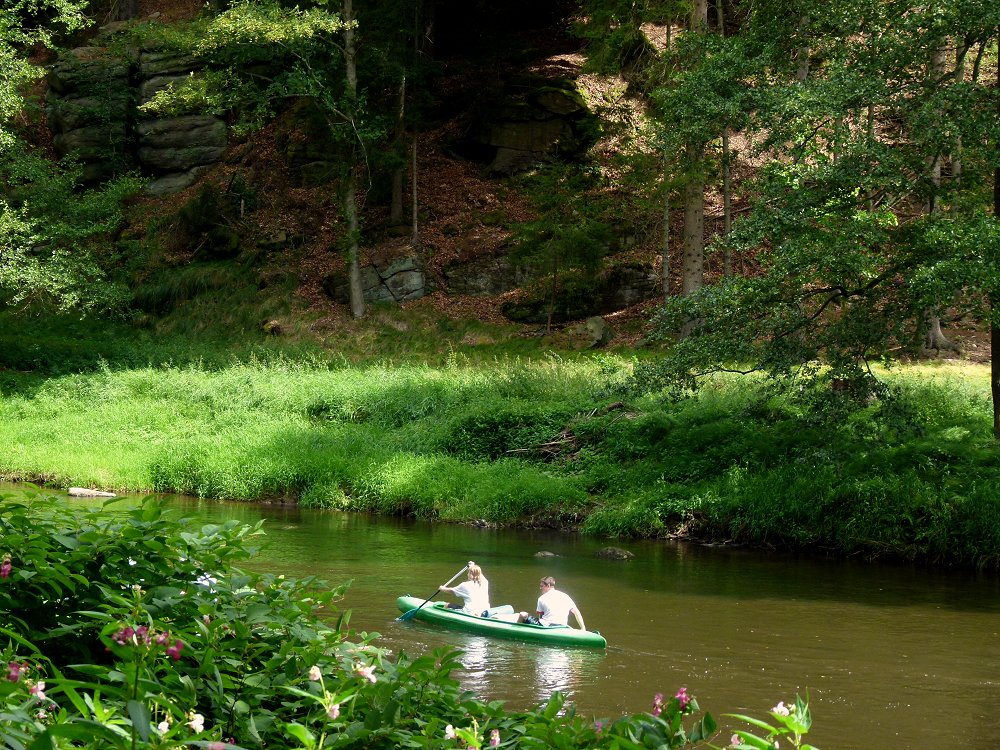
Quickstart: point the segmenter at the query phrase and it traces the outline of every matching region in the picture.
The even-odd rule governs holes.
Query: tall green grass
[[[1000,452],[992,439],[987,373],[916,368],[886,374],[893,398],[849,408],[831,392],[778,389],[753,379],[718,378],[693,398],[677,402],[615,391],[631,361],[613,357],[501,359],[473,364],[456,356],[443,366],[333,363],[316,358],[294,359],[272,353],[223,366],[195,364],[111,368],[107,363],[88,372],[32,379],[7,389],[0,381],[0,476],[123,490],[181,492],[215,499],[294,499],[304,504],[463,521],[571,526],[605,537],[687,535],[719,541],[961,564],[997,565],[1000,559]]]

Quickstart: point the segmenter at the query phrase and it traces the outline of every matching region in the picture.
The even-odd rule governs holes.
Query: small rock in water
[[[74,487],[68,488],[68,494],[73,497],[99,497],[112,498],[117,497],[115,493],[86,488]]]
[[[596,556],[607,559],[622,560],[627,560],[635,557],[634,553],[624,549],[616,547],[608,547],[600,549],[596,554]]]
[[[559,556],[549,551],[539,551],[534,554],[534,557],[541,558],[550,557],[554,557]]]

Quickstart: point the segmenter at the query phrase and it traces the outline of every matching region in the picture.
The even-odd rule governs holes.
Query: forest
[[[45,483],[315,505],[458,521],[549,526],[608,536],[669,536],[983,567],[1000,561],[1000,526],[993,497],[1000,426],[995,359],[1000,141],[997,47],[1000,11],[990,2],[573,2],[503,6],[414,0],[380,4],[248,2],[176,3],[19,0],[0,15],[3,79],[0,97],[0,288],[3,478]]]

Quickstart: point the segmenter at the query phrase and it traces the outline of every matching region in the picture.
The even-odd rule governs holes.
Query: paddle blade
[[[413,618],[417,612],[419,608],[414,608],[404,613],[395,619],[399,622],[406,621]]]

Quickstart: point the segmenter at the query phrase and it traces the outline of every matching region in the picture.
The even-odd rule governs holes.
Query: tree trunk
[[[670,294],[670,282],[669,280],[670,268],[670,190],[669,185],[665,178],[664,182],[665,186],[664,190],[663,207],[663,225],[661,271],[662,291],[664,302],[666,302]]]
[[[722,142],[723,148],[723,216],[724,220],[723,233],[724,237],[728,237],[732,228],[731,182],[731,169],[730,162],[731,158],[730,135],[729,129],[727,126],[723,132]],[[732,273],[732,261],[731,250],[727,242],[723,250],[723,277],[730,277]]]
[[[347,244],[349,287],[349,293],[352,315],[356,318],[362,318],[365,314],[364,290],[362,285],[359,259],[359,229],[358,214],[356,202],[356,179],[352,170],[347,179],[344,204],[348,233]]]
[[[808,16],[802,16],[799,21],[798,26],[803,42],[799,47],[796,52],[795,58],[797,63],[796,80],[801,83],[806,81],[809,77],[811,52],[808,31],[810,20]]]
[[[411,243],[414,249],[419,248],[420,240],[418,214],[418,193],[417,189],[418,181],[417,135],[414,134],[412,140],[411,155],[412,159],[411,172]]]
[[[683,249],[683,280],[682,293],[686,296],[701,288],[704,282],[704,187],[703,164],[704,157],[702,144],[688,144],[686,156],[687,179],[685,185],[685,203]]]
[[[959,202],[957,194],[961,187],[962,171],[962,138],[958,135],[952,157],[952,180],[953,184],[952,197],[949,213],[953,216],[957,216]],[[965,76],[965,60],[968,50],[968,43],[966,42],[956,50],[955,83],[960,84],[964,82]]]
[[[348,174],[345,187],[344,210],[348,226],[347,247],[347,255],[351,310],[355,318],[363,317],[365,313],[365,305],[359,260],[359,218],[356,197],[356,182],[353,160],[348,164]],[[347,25],[344,31],[344,47],[345,73],[347,86],[348,116],[352,121],[356,112],[357,90],[356,55],[353,22],[353,0],[344,0],[344,11],[343,20]]]
[[[704,144],[688,141],[685,152],[685,205],[683,239],[682,293],[686,296],[701,288],[704,281]],[[707,0],[693,0],[689,21],[689,28],[695,32],[706,32],[708,24],[708,11]]]
[[[927,328],[925,336],[925,347],[928,352],[938,353],[944,350],[948,350],[956,352],[960,351],[960,347],[945,336],[942,331],[940,317],[936,307],[931,307],[926,312],[926,320]],[[941,183],[941,157],[939,153],[927,157],[928,173],[931,189],[925,204],[926,214],[934,214],[940,211],[939,195]],[[946,63],[946,49],[942,46],[935,49],[930,65],[928,78],[931,83],[942,81]]]
[[[393,170],[392,179],[392,190],[390,206],[390,224],[397,227],[403,223],[403,188],[405,173],[405,160],[401,158],[401,163]],[[399,105],[397,114],[395,138],[397,153],[404,151],[405,133],[406,76],[405,72],[401,78],[399,93]]]
[[[698,31],[703,32],[707,30],[708,24],[708,4],[707,0],[693,0],[689,18],[689,29],[693,31]]]
[[[123,21],[130,20],[136,17],[138,10],[138,0],[113,0],[109,17],[109,21]]]
[[[1000,311],[1000,292],[995,292],[991,297],[991,387],[993,410],[994,436],[996,440],[1000,440],[1000,321],[996,318]],[[1000,143],[994,142],[993,147],[997,166],[994,173],[994,222],[1000,222],[1000,158]],[[997,91],[1000,95],[1000,65],[998,65],[997,74]],[[998,27],[998,44],[1000,44],[1000,27]]]

